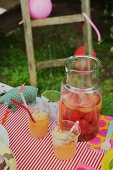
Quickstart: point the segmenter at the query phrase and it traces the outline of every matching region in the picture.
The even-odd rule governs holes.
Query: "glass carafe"
[[[77,121],[78,119],[81,130],[81,134],[79,140],[82,141],[92,139],[97,133],[99,129],[99,122],[101,110],[102,103],[102,99],[100,91],[100,83],[99,72],[101,65],[101,64],[100,60],[91,56],[72,56],[67,59],[67,60],[65,64],[66,78],[62,83],[61,90],[62,113],[62,120],[66,120]]]

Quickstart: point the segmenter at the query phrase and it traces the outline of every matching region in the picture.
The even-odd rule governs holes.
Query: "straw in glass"
[[[64,140],[66,140],[69,136],[75,129],[78,130],[79,128],[79,121],[76,121],[66,136]]]
[[[25,86],[25,82],[23,85],[19,87],[18,91],[20,94],[25,107],[29,108],[28,107],[28,106],[23,94],[23,93]]]
[[[20,107],[27,111],[32,121],[35,123],[35,122],[34,118],[33,118],[31,113],[29,109],[28,108],[21,104],[17,101],[13,99],[11,101]]]

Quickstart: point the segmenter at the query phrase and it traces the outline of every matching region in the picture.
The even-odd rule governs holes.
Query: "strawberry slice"
[[[64,120],[67,120],[76,121],[80,119],[80,114],[77,112],[79,111],[73,110],[69,108],[63,103],[62,112],[62,116]]]
[[[92,123],[88,125],[86,132],[86,134],[91,134],[94,130],[95,128]]]
[[[88,122],[84,119],[80,119],[79,125],[80,125],[81,130],[81,134],[84,134],[82,135],[87,134],[87,132]]]
[[[93,118],[94,114],[94,112],[91,112],[84,114],[84,118],[87,122],[91,122]]]
[[[95,112],[93,115],[92,123],[94,127],[95,126],[97,125],[99,121],[98,117],[98,113]]]
[[[63,99],[64,102],[67,107],[73,110],[74,110],[78,107],[79,103],[79,96],[76,94],[74,94],[70,92],[71,93],[66,94]]]

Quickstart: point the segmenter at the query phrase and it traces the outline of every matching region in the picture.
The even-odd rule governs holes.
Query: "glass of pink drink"
[[[61,89],[62,112],[62,120],[67,120],[76,121],[78,120],[80,124],[81,132],[79,139],[81,141],[92,139],[97,133],[99,129],[99,123],[101,110],[102,102],[102,96],[101,98],[99,83],[98,78],[98,74],[100,66],[101,65],[99,60],[90,56],[76,56],[69,58],[66,63],[66,70],[67,76],[65,81],[63,81]]]

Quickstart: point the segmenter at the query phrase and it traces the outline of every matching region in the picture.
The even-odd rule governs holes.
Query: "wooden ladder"
[[[86,49],[87,54],[91,54],[92,50],[92,31],[90,26],[85,20],[81,12],[81,14],[68,15],[64,16],[50,17],[43,19],[31,20],[29,12],[28,4],[28,0],[20,0],[21,4],[22,15],[23,19],[24,27],[25,40],[26,46],[27,56],[28,62],[28,66],[30,78],[30,82],[32,86],[37,86],[37,79],[36,70],[37,68],[41,68],[58,67],[64,65],[65,59],[67,58],[44,61],[36,63],[35,62],[34,50],[33,43],[32,28],[35,27],[46,26],[50,25],[54,25],[70,23],[79,22],[83,22],[84,24],[83,29],[84,45]],[[90,17],[90,0],[81,0],[81,11],[84,12]]]

